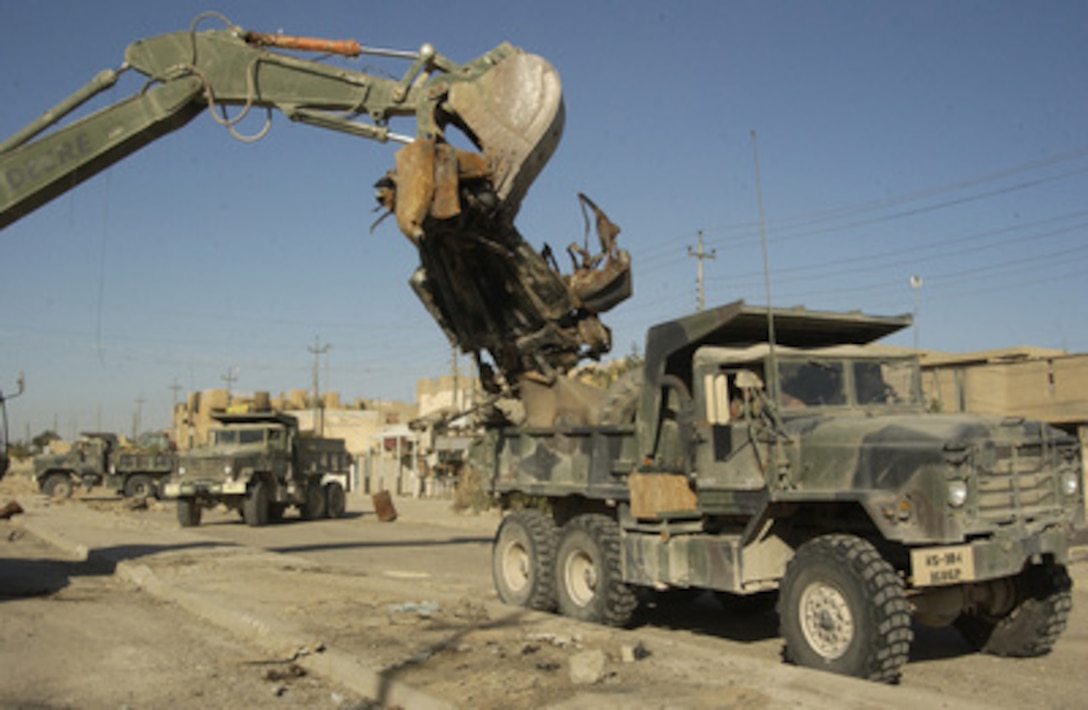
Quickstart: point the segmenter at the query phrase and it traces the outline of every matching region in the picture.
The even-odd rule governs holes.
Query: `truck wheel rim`
[[[530,556],[527,549],[519,543],[512,543],[506,547],[502,560],[502,570],[504,579],[508,587],[514,591],[520,591],[527,586],[530,576]]]
[[[837,659],[845,653],[854,636],[854,621],[847,601],[840,590],[833,586],[822,582],[817,582],[806,586],[800,599],[800,625],[805,638],[810,647],[822,657],[829,660]]]
[[[579,606],[583,607],[589,604],[595,596],[598,578],[596,566],[592,558],[583,551],[577,551],[569,557],[565,566],[565,586],[572,601]]]

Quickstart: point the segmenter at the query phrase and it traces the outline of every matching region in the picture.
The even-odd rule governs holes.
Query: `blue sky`
[[[185,28],[200,11],[216,9],[246,29],[356,39],[367,45],[409,50],[429,41],[456,61],[468,61],[505,40],[549,59],[561,73],[568,114],[563,142],[523,203],[517,226],[530,242],[560,250],[583,235],[576,194],[585,191],[622,227],[620,242],[634,257],[635,296],[606,317],[619,356],[641,345],[646,326],[696,308],[696,260],[687,255],[701,229],[716,258],[705,261],[707,303],[765,302],[751,130],[757,131],[774,303],[887,314],[919,311],[917,338],[923,347],[960,351],[1024,344],[1088,351],[1084,277],[1088,256],[1088,6],[1078,1],[839,2],[413,2],[84,2],[0,0],[0,138],[9,136],[101,70],[119,65],[128,42]],[[184,391],[225,386],[224,375],[237,371],[236,390],[282,391],[310,386],[315,336],[332,346],[322,361],[323,385],[343,396],[412,400],[416,379],[449,371],[451,349],[406,284],[417,257],[390,219],[371,234],[373,182],[392,166],[394,147],[296,124],[276,115],[269,136],[254,144],[239,143],[205,114],[1,232],[0,386],[10,391],[19,370],[27,374],[27,394],[10,404],[14,437],[57,426],[62,436],[99,427],[129,432],[138,406],[144,427],[166,426],[174,384]],[[119,100],[140,88],[130,75],[95,106]],[[350,63],[361,71],[375,62],[365,58]],[[891,341],[911,345],[909,331]]]

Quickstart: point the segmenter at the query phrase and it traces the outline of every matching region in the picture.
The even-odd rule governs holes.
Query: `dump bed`
[[[351,457],[347,450],[343,439],[298,437],[295,441],[296,453],[296,464],[299,471],[305,475],[345,474],[350,471]]]

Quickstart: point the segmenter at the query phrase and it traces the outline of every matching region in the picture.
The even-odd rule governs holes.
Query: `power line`
[[[894,196],[799,215],[795,217],[768,221],[768,226],[774,231],[784,231],[863,213],[923,200],[943,194],[957,191],[1027,172],[1088,156],[1088,145],[1044,158],[1019,164],[978,176]],[[739,223],[703,228],[708,233],[725,231],[750,230],[749,237],[756,238],[759,222],[748,221]],[[1041,181],[1030,181],[1016,186],[983,193],[984,196],[995,196],[1013,189],[1034,186]],[[1040,180],[1044,182],[1066,178],[1084,173],[1088,168],[1083,168]]]

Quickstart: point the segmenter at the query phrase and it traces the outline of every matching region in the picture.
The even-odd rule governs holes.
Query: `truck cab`
[[[763,463],[769,454],[766,435],[760,444],[759,434],[770,416],[784,430],[801,428],[815,417],[885,417],[897,415],[919,415],[924,412],[917,359],[914,355],[876,353],[860,346],[839,346],[813,349],[779,348],[774,351],[766,344],[740,348],[708,346],[696,350],[693,365],[694,408],[701,414],[695,417],[695,469],[700,490],[719,486],[744,489],[788,486],[791,470],[798,470],[798,457],[769,481]]]
[[[119,447],[118,437],[111,433],[87,432],[80,435],[67,453],[39,454],[33,458],[34,476],[40,490],[51,497],[64,498],[71,496],[75,485],[82,485],[88,490],[97,485],[101,484],[111,465],[111,456]]]

